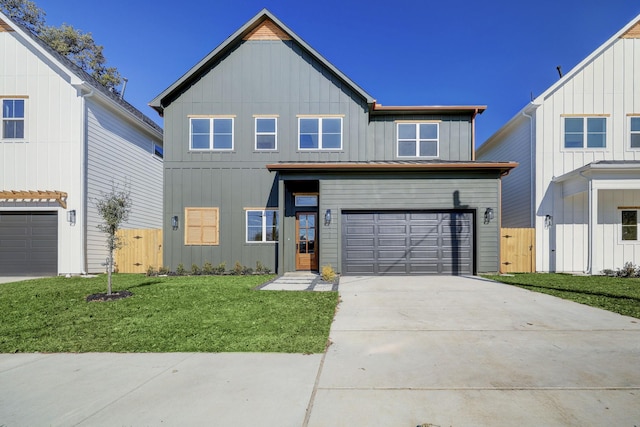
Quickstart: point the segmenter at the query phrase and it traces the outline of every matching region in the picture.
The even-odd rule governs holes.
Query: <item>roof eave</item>
[[[482,114],[488,107],[485,105],[449,105],[451,106],[441,105],[415,106],[384,106],[374,102],[371,109],[372,115],[381,114],[422,114],[426,113],[435,114],[470,114],[474,116],[478,114]]]
[[[399,163],[395,164],[381,163],[367,163],[345,162],[343,163],[283,163],[267,164],[266,166],[269,171],[295,172],[311,171],[320,172],[343,171],[356,171],[360,172],[371,171],[455,171],[497,171],[503,174],[510,172],[512,169],[518,166],[518,162],[469,162],[447,163]]]

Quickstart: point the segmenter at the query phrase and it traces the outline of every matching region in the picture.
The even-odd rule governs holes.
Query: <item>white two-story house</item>
[[[149,118],[115,94],[109,91],[64,57],[58,54],[27,30],[0,13],[0,106],[2,110],[0,125],[0,275],[46,275],[103,272],[107,254],[104,235],[95,227],[100,220],[95,207],[95,200],[111,190],[112,184],[129,185],[133,207],[126,228],[161,228],[162,192],[162,129]]]
[[[637,16],[591,54],[520,111],[477,150],[478,159],[517,161],[521,165],[503,180],[502,227],[536,228],[536,270],[543,272],[573,272],[600,274],[602,270],[620,268],[627,262],[640,263],[640,16]]]

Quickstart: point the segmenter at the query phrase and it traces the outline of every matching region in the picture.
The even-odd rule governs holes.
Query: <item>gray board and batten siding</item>
[[[295,270],[295,207],[291,208],[292,195],[297,191],[319,193],[319,205],[313,209],[318,215],[319,266],[330,264],[340,272],[342,260],[341,213],[358,211],[435,212],[444,215],[449,212],[464,213],[473,223],[469,228],[473,272],[496,271],[498,267],[498,219],[484,225],[482,215],[487,207],[499,212],[500,174],[506,170],[501,166],[485,170],[473,168],[473,119],[485,107],[381,107],[367,94],[296,36],[279,40],[244,40],[246,33],[266,20],[272,20],[286,32],[291,31],[266,11],[259,14],[150,103],[165,117],[164,172],[164,265],[174,270],[180,262],[188,269],[192,263],[201,266],[206,262],[216,265],[224,261],[230,269],[236,261],[253,268],[257,260],[278,273]],[[339,169],[319,171],[303,168],[297,171],[266,167],[286,163],[339,165],[351,162],[397,162],[422,160],[397,157],[397,122],[433,121],[438,123],[439,156],[424,163],[447,163],[445,170],[372,168],[367,172]],[[194,151],[189,149],[190,116],[221,116],[233,118],[233,150]],[[342,148],[329,150],[298,150],[298,119],[304,115],[341,117],[342,121]],[[185,245],[184,216],[186,207],[214,207],[219,209],[219,240],[217,245]],[[278,209],[280,222],[278,243],[246,243],[246,209]],[[273,150],[255,150],[255,116],[269,116],[277,118],[277,148]],[[328,208],[334,213],[331,223],[325,225],[321,219]],[[181,219],[179,230],[172,230],[171,219],[175,215]]]

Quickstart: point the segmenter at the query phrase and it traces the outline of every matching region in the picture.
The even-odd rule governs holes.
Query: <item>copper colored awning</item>
[[[61,207],[66,209],[67,207],[66,201],[68,196],[66,192],[58,191],[43,191],[39,190],[31,191],[2,190],[0,193],[0,201],[14,201],[18,200],[25,201],[55,201],[59,203]]]

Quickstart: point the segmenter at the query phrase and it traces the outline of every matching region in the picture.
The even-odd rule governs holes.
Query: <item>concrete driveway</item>
[[[386,426],[640,426],[640,320],[477,278],[440,276],[436,277],[343,277],[340,282],[341,301],[330,334],[332,344],[324,355],[238,353],[216,354],[0,354],[0,426],[149,426],[290,426],[295,427]]]
[[[313,402],[309,426],[528,426],[640,426],[640,320],[478,278],[454,277],[345,277],[340,280],[341,305],[331,331],[332,346],[327,351]]]

